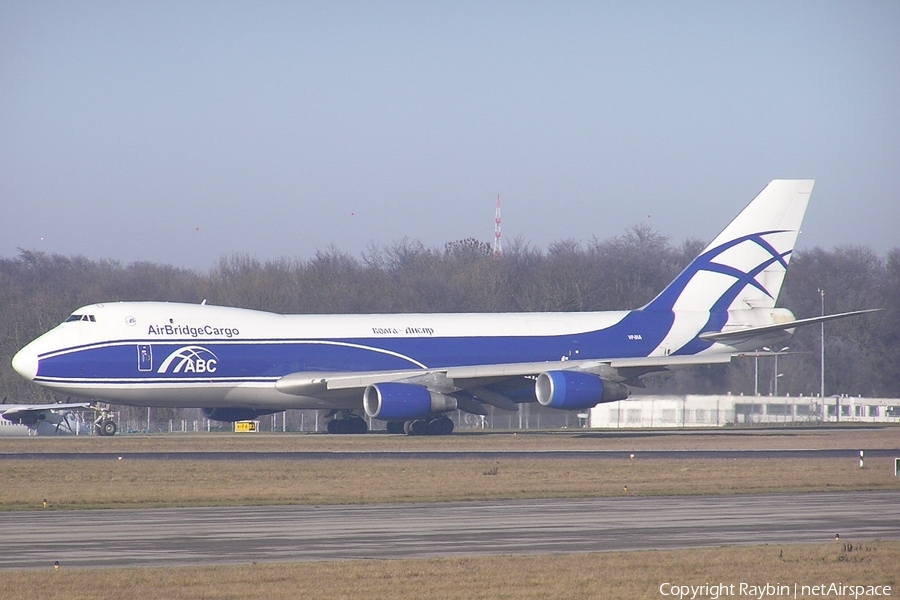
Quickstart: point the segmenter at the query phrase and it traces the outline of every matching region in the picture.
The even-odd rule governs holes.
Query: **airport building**
[[[601,429],[630,428],[715,427],[739,425],[774,424],[879,423],[900,423],[900,398],[871,398],[840,396],[827,396],[823,399],[817,396],[788,397],[728,395],[655,395],[651,396],[633,396],[628,400],[602,404],[591,409],[588,414],[588,427]]]

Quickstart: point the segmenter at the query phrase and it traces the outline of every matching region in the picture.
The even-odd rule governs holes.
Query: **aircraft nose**
[[[28,380],[33,380],[37,374],[38,366],[38,359],[35,351],[27,346],[15,354],[12,360],[12,366],[21,376]]]

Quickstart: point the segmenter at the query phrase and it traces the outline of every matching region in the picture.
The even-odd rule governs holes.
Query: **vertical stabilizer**
[[[665,290],[646,306],[644,310],[707,311],[714,312],[774,307],[789,263],[813,186],[814,180],[773,180],[756,197]]]

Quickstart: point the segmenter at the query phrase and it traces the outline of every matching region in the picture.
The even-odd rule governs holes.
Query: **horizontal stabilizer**
[[[787,333],[797,327],[826,322],[852,316],[876,312],[884,309],[868,309],[797,320],[765,326],[750,327],[728,331],[703,333],[699,336],[702,340],[724,343],[738,342],[760,335],[779,332]]]

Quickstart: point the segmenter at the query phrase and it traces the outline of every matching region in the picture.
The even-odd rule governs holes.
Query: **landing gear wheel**
[[[112,436],[116,434],[117,430],[117,426],[115,422],[111,420],[106,420],[101,423],[99,429],[100,435],[105,436]]]
[[[423,419],[415,419],[417,420],[407,421],[404,426],[404,430],[407,435],[414,436],[428,435],[428,422]]]
[[[439,417],[428,422],[427,429],[427,435],[447,435],[451,434],[454,428],[454,425],[452,420],[446,417]]]
[[[404,427],[405,423],[401,421],[389,421],[386,426],[387,432],[393,434],[404,434],[405,432]]]
[[[346,418],[336,418],[329,421],[327,425],[327,431],[331,434],[363,434],[368,432],[368,426],[365,420],[359,417],[354,416]]]

